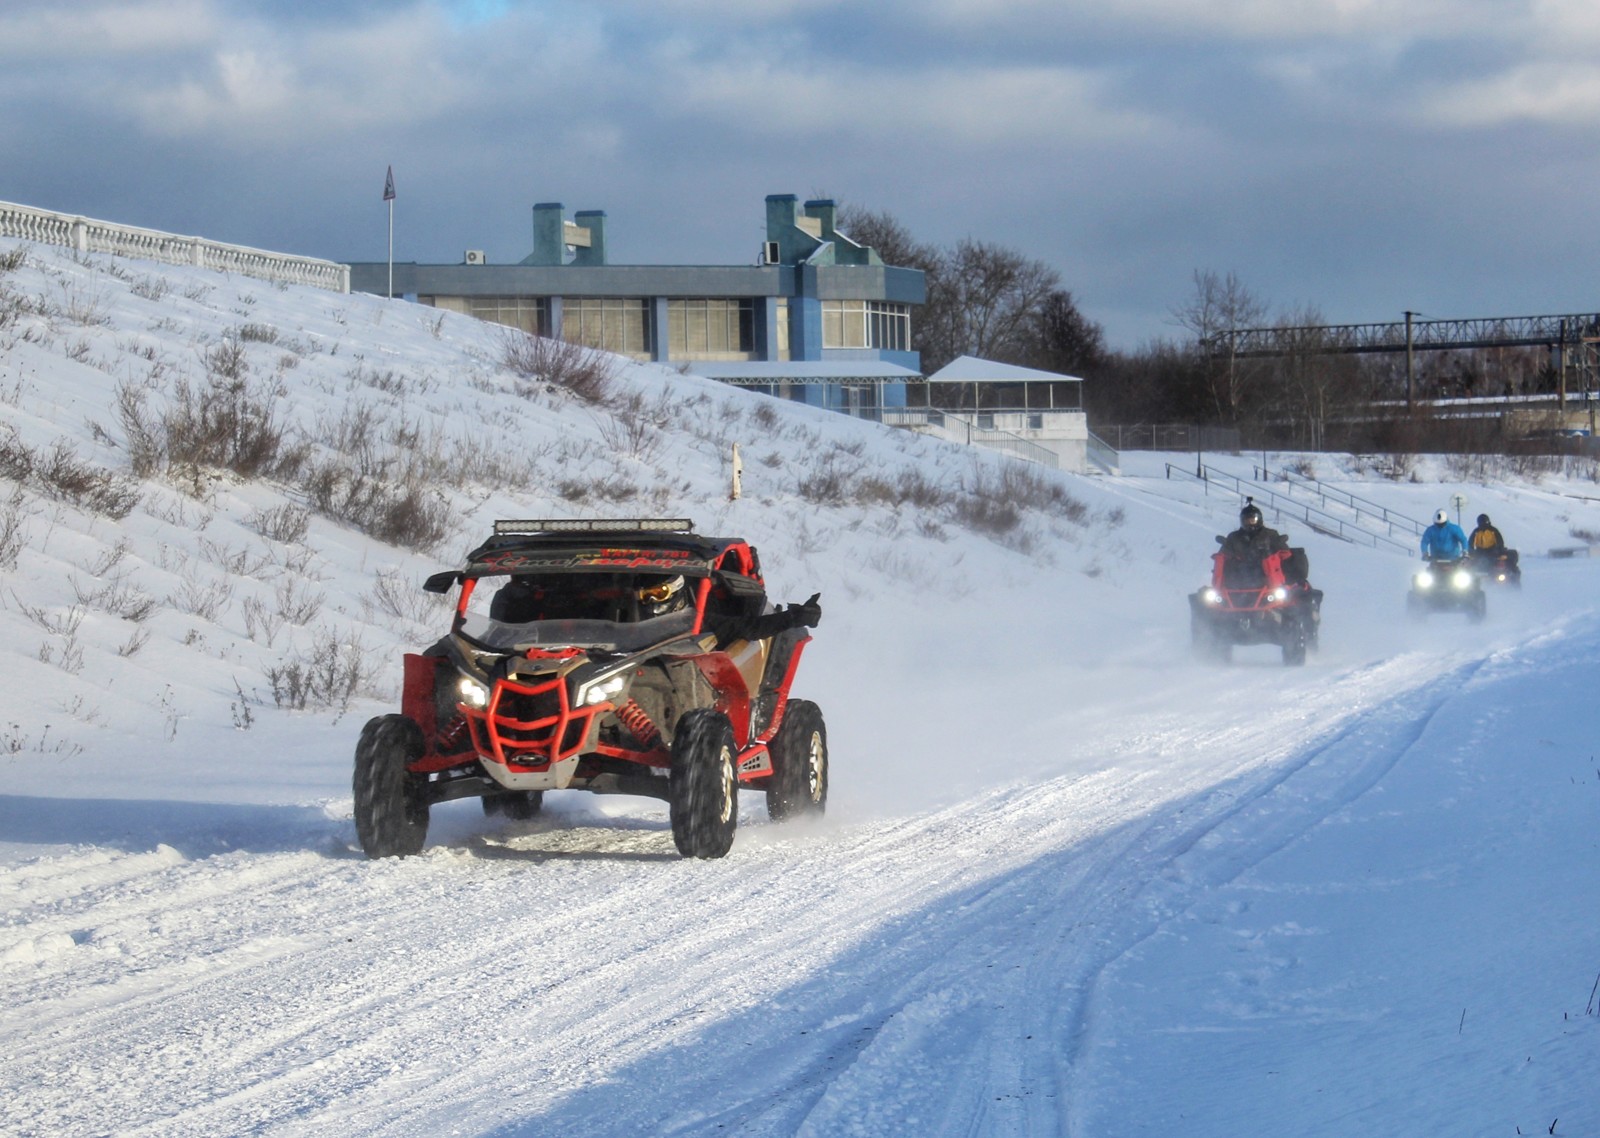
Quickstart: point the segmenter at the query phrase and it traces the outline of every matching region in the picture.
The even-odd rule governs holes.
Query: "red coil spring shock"
[[[660,744],[660,732],[643,709],[635,700],[630,699],[627,703],[616,709],[615,713],[618,719],[640,742],[646,748],[654,748]]]

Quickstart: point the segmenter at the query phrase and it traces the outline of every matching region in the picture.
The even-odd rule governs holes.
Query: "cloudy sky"
[[[895,214],[918,238],[945,245],[967,236],[1011,246],[1050,264],[1117,348],[1179,334],[1169,313],[1191,295],[1195,270],[1232,271],[1276,312],[1313,306],[1330,322],[1399,319],[1405,308],[1441,318],[1597,310],[1594,263],[1600,250],[1600,3],[1571,0],[322,0],[6,0],[0,7],[0,200],[335,260],[385,259],[384,168],[396,171],[395,259],[455,263],[469,247],[508,263],[531,251],[531,205],[548,200],[606,212],[612,263],[751,263],[762,240],[766,194],[823,195]]]

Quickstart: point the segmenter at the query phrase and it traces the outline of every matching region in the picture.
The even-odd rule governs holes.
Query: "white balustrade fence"
[[[349,292],[349,267],[335,262],[276,253],[42,210],[14,203],[0,202],[0,235],[69,248],[81,254],[102,253],[229,272],[274,282],[308,285],[339,292]]]

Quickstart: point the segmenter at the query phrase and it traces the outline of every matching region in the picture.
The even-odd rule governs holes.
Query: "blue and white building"
[[[515,264],[491,264],[482,251],[468,250],[458,265],[393,264],[393,293],[424,304],[650,361],[685,367],[688,371],[825,408],[876,418],[887,408],[905,407],[907,384],[921,381],[919,355],[910,347],[913,311],[927,299],[922,271],[884,264],[878,253],[836,230],[834,201],[799,201],[793,194],[766,197],[766,238],[750,266],[611,265],[606,256],[606,215],[603,211],[579,210],[568,219],[560,202],[533,206],[533,252]],[[350,288],[384,295],[391,288],[388,262],[350,263]]]

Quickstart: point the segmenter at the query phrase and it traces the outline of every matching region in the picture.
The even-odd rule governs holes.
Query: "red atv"
[[[422,653],[406,654],[401,712],[369,720],[356,747],[353,787],[356,831],[368,857],[405,856],[422,850],[433,803],[479,796],[486,814],[525,819],[539,812],[545,791],[569,789],[648,796],[668,801],[674,842],[684,857],[717,858],[730,851],[737,823],[739,787],[763,790],[773,820],[825,810],[829,759],[823,717],[817,705],[788,695],[801,654],[820,613],[815,600],[783,610],[768,605],[756,550],[743,540],[698,536],[688,520],[499,521],[489,539],[468,554],[463,568],[433,575],[423,587],[434,594],[460,588],[450,634]]]
[[[1230,661],[1234,644],[1279,644],[1284,665],[1304,665],[1308,648],[1317,647],[1323,591],[1312,588],[1307,579],[1307,563],[1303,548],[1288,548],[1272,553],[1256,564],[1220,551],[1213,555],[1212,584],[1190,595],[1192,640],[1197,654],[1204,659]]]

